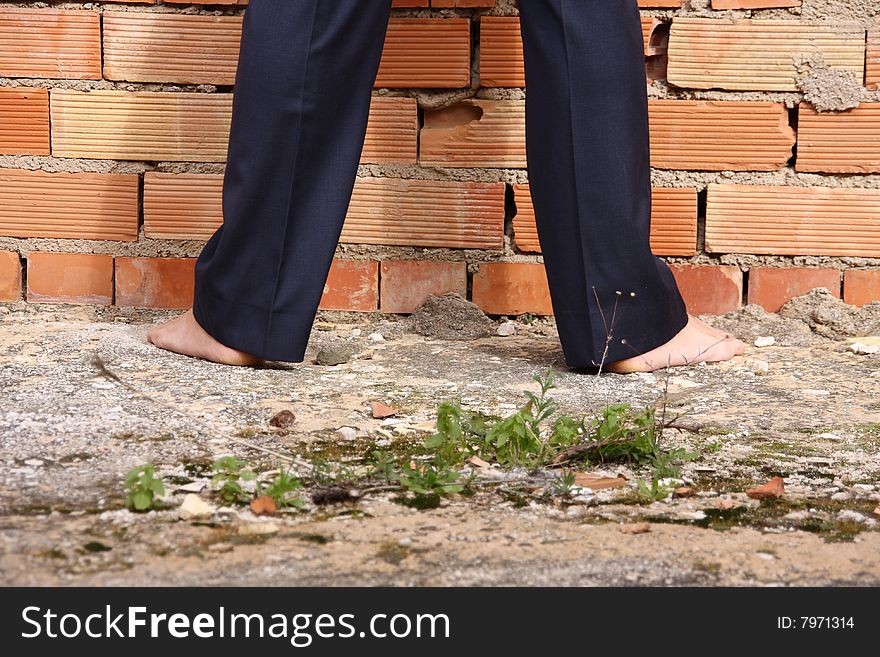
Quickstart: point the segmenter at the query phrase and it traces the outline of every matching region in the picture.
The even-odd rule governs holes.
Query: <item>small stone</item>
[[[344,426],[337,429],[335,433],[345,440],[354,440],[357,436],[357,431],[354,427]]]
[[[274,515],[277,511],[277,507],[274,499],[271,496],[263,495],[256,498],[252,501],[250,506],[252,511],[255,515]]]
[[[757,375],[761,375],[765,374],[769,372],[769,362],[767,361],[756,359],[750,359],[746,361],[746,365],[747,369]]]
[[[193,482],[179,486],[176,490],[180,492],[193,493],[197,494],[201,492],[205,487],[205,482]]]
[[[870,493],[875,490],[875,486],[870,484],[854,484],[851,489],[861,493]]]
[[[828,432],[824,432],[817,435],[817,437],[822,439],[836,441],[842,441],[844,438],[834,433]]]
[[[775,337],[771,336],[757,336],[754,341],[754,346],[759,348],[771,346],[775,343]]]
[[[315,364],[325,366],[334,366],[348,362],[351,360],[353,353],[350,347],[344,344],[334,344],[323,347],[319,350],[315,359]]]
[[[360,337],[362,333],[362,329],[358,328],[353,328],[350,333],[350,337],[355,338]]]
[[[681,498],[685,498],[690,497],[694,495],[694,489],[691,487],[679,487],[674,490],[674,496]]]
[[[42,460],[38,459],[27,459],[23,462],[27,465],[35,467],[39,467],[43,466],[44,462]]]
[[[642,523],[630,523],[621,525],[619,529],[622,533],[634,535],[648,533],[651,531],[651,527],[649,523],[644,522]]]
[[[846,501],[850,500],[852,496],[849,492],[844,491],[840,491],[831,495],[830,499],[833,501]]]
[[[397,410],[381,402],[371,402],[371,414],[374,419],[382,419],[394,416],[397,412]]]
[[[234,546],[228,543],[215,543],[208,546],[208,551],[218,553],[226,553],[231,552],[234,548]]]
[[[761,486],[747,490],[746,493],[749,498],[760,500],[767,499],[777,499],[783,496],[784,492],[784,482],[783,478],[778,476],[773,478],[768,482]]]
[[[183,502],[178,510],[180,518],[184,520],[209,517],[214,514],[215,508],[196,494],[191,493],[186,495]]]
[[[500,324],[496,331],[497,336],[506,337],[516,334],[516,327],[513,321],[505,321]]]
[[[279,428],[288,429],[295,423],[296,417],[290,410],[284,409],[275,414],[269,421],[269,425]]]
[[[384,336],[378,332],[373,332],[368,335],[368,339],[373,342],[380,343],[384,342],[385,340]]]
[[[847,348],[847,350],[855,354],[866,355],[875,354],[880,352],[880,346],[873,344],[869,345],[861,342],[856,342],[851,344]]]
[[[818,389],[811,389],[807,388],[802,390],[803,393],[812,396],[826,396],[831,394],[828,390]]]
[[[872,512],[873,515],[879,518],[880,518],[880,505],[878,505]]]
[[[413,542],[411,538],[407,537],[405,537],[398,540],[398,545],[405,547],[411,546]]]
[[[784,516],[784,519],[794,521],[804,521],[810,519],[810,513],[807,511],[802,510],[798,511],[794,511],[790,512]]]
[[[255,522],[238,526],[238,534],[246,536],[264,535],[276,533],[280,530],[277,524],[270,522]]]

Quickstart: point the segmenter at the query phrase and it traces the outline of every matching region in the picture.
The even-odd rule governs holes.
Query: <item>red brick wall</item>
[[[63,3],[63,8],[0,5],[0,113],[0,301],[59,302],[181,308],[191,304],[193,260],[221,220],[220,197],[243,0]],[[703,10],[677,0],[641,0],[649,80],[654,176],[652,248],[670,261],[692,312],[720,313],[752,301],[774,311],[790,297],[820,285],[858,305],[880,299],[880,22],[827,21],[803,14],[809,0],[714,0]],[[408,313],[430,293],[461,292],[492,314],[551,313],[525,170],[523,77],[518,18],[509,0],[395,0],[357,184],[322,304],[323,308]],[[819,82],[819,94],[803,81],[793,54],[819,52],[835,76]],[[819,111],[839,83],[860,96],[849,110]],[[448,116],[482,110],[466,131],[448,129]]]

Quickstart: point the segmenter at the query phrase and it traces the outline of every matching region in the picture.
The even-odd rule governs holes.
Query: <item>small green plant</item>
[[[567,497],[571,495],[576,481],[576,475],[574,471],[569,470],[565,470],[554,479],[550,488],[553,493],[557,495]]]
[[[234,456],[228,456],[218,459],[212,466],[212,470],[215,474],[210,482],[225,504],[245,503],[250,500],[250,496],[242,489],[241,481],[251,481],[256,479],[256,474],[251,470],[245,468],[245,462]]]
[[[400,484],[409,490],[419,495],[441,495],[460,492],[464,490],[464,486],[460,481],[459,473],[441,464],[434,462],[415,464],[404,464],[398,477]]]
[[[257,482],[257,496],[266,495],[272,498],[278,508],[291,507],[301,508],[304,504],[303,500],[297,496],[292,494],[302,489],[302,483],[295,477],[290,474],[290,470],[285,470],[279,466],[279,474],[267,484],[265,490]]]
[[[395,472],[396,466],[396,461],[394,457],[384,450],[377,449],[370,452],[371,467],[370,476],[377,476],[389,483],[396,481],[397,477]]]
[[[127,473],[124,486],[128,493],[125,505],[132,510],[143,511],[156,507],[156,496],[163,496],[165,492],[164,484],[161,479],[155,476],[155,467],[152,463],[134,468]]]
[[[642,480],[637,480],[637,492],[640,499],[646,502],[652,502],[664,499],[670,494],[672,488],[660,483],[659,477],[655,476],[651,480],[650,485]]]

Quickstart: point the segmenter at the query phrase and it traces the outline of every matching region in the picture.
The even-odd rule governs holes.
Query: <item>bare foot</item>
[[[745,352],[745,344],[731,335],[712,327],[689,314],[687,325],[668,342],[646,353],[630,358],[616,361],[605,365],[604,369],[617,373],[646,372],[672,366],[681,366],[704,362],[724,361]]]
[[[250,366],[262,364],[264,360],[256,356],[227,347],[216,340],[199,325],[191,309],[167,323],[152,327],[148,333],[147,340],[158,347],[174,352],[223,364],[238,366]]]

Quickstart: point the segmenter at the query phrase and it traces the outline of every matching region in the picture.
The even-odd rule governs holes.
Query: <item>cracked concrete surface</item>
[[[565,369],[552,321],[517,322],[517,335],[451,342],[408,333],[406,323],[366,314],[321,313],[316,323],[306,362],[259,369],[226,367],[157,350],[144,341],[148,325],[176,313],[127,309],[16,304],[0,308],[0,571],[4,584],[219,584],[424,585],[428,584],[785,585],[880,584],[880,533],[875,510],[880,502],[880,356],[847,352],[851,339],[831,339],[814,332],[804,321],[748,310],[711,320],[749,340],[760,334],[777,336],[777,345],[749,351],[734,361],[655,374],[622,376],[578,374]],[[667,433],[666,441],[702,451],[704,457],[684,467],[683,478],[694,495],[646,504],[634,499],[635,480],[645,472],[616,463],[588,469],[628,477],[626,488],[600,491],[589,505],[504,485],[481,487],[473,497],[453,496],[437,508],[420,510],[397,502],[398,493],[379,490],[352,502],[315,505],[267,519],[244,509],[222,509],[203,521],[179,520],[177,509],[187,489],[205,484],[201,496],[211,499],[205,468],[219,455],[235,453],[261,470],[277,467],[275,458],[241,446],[240,439],[305,460],[318,456],[355,468],[372,445],[394,446],[429,435],[438,402],[456,398],[467,408],[500,414],[513,412],[535,386],[531,377],[550,367],[560,374],[554,396],[566,412],[579,416],[612,402],[654,404],[668,382],[669,410],[692,430]],[[134,514],[125,509],[122,481],[130,467],[154,462],[168,489],[165,510]],[[778,502],[751,501],[743,491],[776,475],[784,476],[787,495]],[[353,347],[354,360],[338,366],[317,366],[310,361],[320,347],[341,342]],[[96,375],[90,360],[96,353],[120,379],[152,399]],[[373,420],[368,409],[373,400],[400,409],[393,422]],[[297,415],[290,432],[270,428],[268,420],[282,408]],[[621,528],[648,521],[648,533],[630,535]],[[355,438],[347,441],[334,432],[343,425],[354,428]],[[385,336],[380,343],[367,337],[376,330]]]

